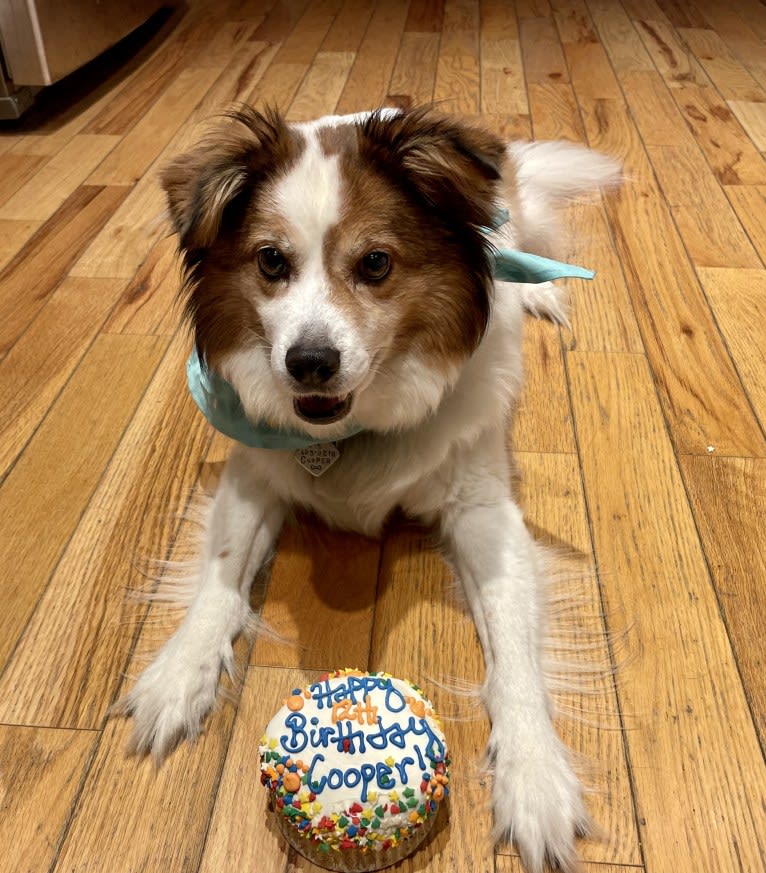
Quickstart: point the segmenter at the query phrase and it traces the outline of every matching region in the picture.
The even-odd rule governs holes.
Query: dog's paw
[[[233,652],[228,642],[223,651],[209,650],[181,634],[171,638],[139,678],[131,690],[115,705],[115,711],[133,718],[133,728],[129,746],[131,752],[139,754],[151,753],[155,764],[159,764],[179,742],[185,739],[194,740],[199,736],[203,719],[215,705],[221,670],[233,671]]]
[[[493,805],[495,820],[494,836],[498,840],[506,838],[515,841],[527,873],[542,873],[546,861],[552,868],[571,873],[580,869],[574,843],[576,837],[586,835],[590,829],[590,821],[584,807],[582,787],[569,762],[566,750],[551,729],[551,736],[533,748],[505,750],[502,743],[492,743],[494,764]]]

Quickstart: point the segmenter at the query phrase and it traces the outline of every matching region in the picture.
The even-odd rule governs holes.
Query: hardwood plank
[[[454,30],[442,34],[439,50],[436,78],[434,89],[434,98],[441,112],[466,114],[480,112],[480,79],[478,31],[462,31]]]
[[[766,322],[766,274],[764,270],[705,269],[699,271],[700,279],[742,379],[747,393],[763,428],[766,429],[766,359],[763,342],[763,326]]]
[[[39,229],[41,222],[37,221],[24,221],[0,220],[0,272],[14,258],[25,244],[35,233]]]
[[[638,33],[664,81],[672,88],[679,82],[693,83],[703,86],[711,84],[705,71],[688,48],[678,36],[675,30],[669,23],[656,20],[648,20],[643,17],[634,23]]]
[[[707,27],[707,21],[699,10],[687,0],[657,0],[657,4],[670,24],[678,30],[682,28],[703,28]]]
[[[286,114],[287,120],[296,122],[308,121],[323,115],[333,114],[354,62],[355,56],[353,52],[318,52]]]
[[[679,34],[702,66],[715,87],[725,99],[751,101],[766,100],[766,92],[740,62],[717,33],[711,29],[693,28],[684,28],[679,30]]]
[[[111,187],[81,186],[75,190],[30,239],[0,273],[0,348],[5,353],[24,331],[86,247],[123,200],[127,192],[124,188]],[[34,293],[29,293],[30,277],[35,277]]]
[[[277,63],[302,64],[309,65],[311,64],[341,7],[342,0],[316,0],[308,5],[304,13],[296,23],[291,32],[284,40],[275,58]]]
[[[384,543],[373,634],[370,669],[381,669],[417,682],[431,699],[442,718],[447,741],[453,753],[449,823],[414,856],[400,863],[403,873],[413,873],[417,870],[448,870],[463,873],[492,870],[492,848],[487,837],[491,827],[487,781],[484,777],[481,762],[488,737],[488,722],[476,702],[451,694],[437,683],[465,683],[478,687],[483,675],[483,660],[472,622],[451,594],[451,574],[433,546],[430,536],[415,525],[400,525],[391,530]],[[414,645],[401,642],[419,641]]]
[[[639,873],[644,870],[644,866],[638,866],[618,864],[586,863],[582,865],[582,873]],[[519,858],[507,856],[497,856],[496,861],[495,873],[524,873],[524,869]]]
[[[518,452],[514,455],[520,471],[517,487],[519,504],[524,508],[526,524],[548,552],[551,597],[564,599],[558,606],[552,605],[546,649],[549,657],[572,667],[554,672],[554,680],[579,685],[581,690],[559,691],[554,694],[558,730],[584,773],[584,782],[591,790],[586,803],[601,835],[579,842],[578,851],[583,860],[607,863],[641,864],[641,859],[630,782],[624,749],[619,708],[610,667],[611,657],[606,633],[611,617],[602,615],[599,584],[596,574],[579,465],[576,455]],[[617,667],[630,654],[616,641]],[[582,668],[590,669],[593,674],[582,673]]]
[[[713,89],[690,85],[684,85],[673,92],[683,113],[685,120],[703,151],[720,182],[724,185],[755,184],[766,184],[766,162],[726,104]],[[671,145],[675,143],[656,143]]]
[[[282,704],[287,691],[295,687],[306,687],[322,674],[305,670],[250,667],[247,671],[232,738],[217,794],[216,802],[198,873],[216,873],[238,867],[244,858],[258,859],[258,873],[284,873],[302,871],[309,873],[318,869],[290,851],[273,820],[273,814],[268,809],[268,794],[260,782],[259,756],[253,746],[253,739],[261,736],[265,726]],[[233,808],[241,813],[235,820],[231,814]]]
[[[763,452],[764,438],[746,402],[741,385],[662,197],[658,195],[654,175],[625,108],[613,101],[581,101],[591,146],[623,158],[626,175],[633,181],[607,200],[607,209],[644,344],[676,447],[682,453],[705,454],[709,445],[716,445],[725,454],[756,456]]]
[[[726,193],[739,219],[761,258],[762,262],[766,263],[766,186],[750,186],[730,185],[725,188]]]
[[[216,790],[232,727],[234,708],[230,705],[221,707],[212,714],[208,729],[195,744],[184,743],[159,770],[153,767],[150,759],[127,758],[125,753],[130,725],[129,721],[111,720],[105,729],[52,873],[82,873],[107,869],[114,873],[134,873],[138,870],[162,870],[168,873],[184,873],[197,868],[203,847]]]
[[[518,19],[533,18],[550,17],[551,13],[551,8],[549,0],[516,0],[515,5]]]
[[[762,87],[766,87],[766,57],[764,57],[764,41],[757,36],[751,26],[751,20],[745,21],[738,13],[736,7],[711,0],[696,0],[696,5],[700,10],[708,24],[715,30]]]
[[[572,205],[565,213],[565,225],[568,235],[565,260],[585,265],[596,271],[595,281],[569,280],[570,322],[572,326],[571,345],[584,351],[616,351],[643,353],[644,348],[620,260],[615,248],[603,204],[599,202]]]
[[[44,165],[47,159],[45,156],[9,153],[11,154],[0,154],[0,218],[5,204],[17,191],[34,178],[40,167]],[[15,218],[15,215],[5,217]]]
[[[244,101],[262,111],[267,107],[273,107],[285,113],[293,100],[308,70],[308,66],[304,64],[292,64],[272,62],[264,72],[258,83]]]
[[[753,641],[759,639],[766,620],[766,590],[761,583],[766,576],[766,545],[762,521],[766,508],[766,461],[714,457],[681,458],[681,468],[713,579],[753,716],[762,744],[766,741],[766,661],[762,646],[753,645]]]
[[[179,335],[161,362],[96,489],[0,682],[0,722],[98,728],[115,696],[132,642],[135,622],[144,610],[140,604],[125,597],[126,589],[142,586],[137,562],[165,556],[178,528],[177,512],[184,507],[198,470],[198,463],[210,439],[209,430],[185,388],[184,361],[189,347],[185,335]],[[114,344],[162,345],[162,339],[110,336],[103,339]],[[80,401],[94,408],[93,387]],[[104,392],[103,378],[97,388],[100,403]],[[48,452],[49,464],[57,454]]]
[[[355,62],[337,106],[338,113],[362,111],[383,105],[389,90],[389,85],[406,19],[408,8],[408,0],[392,0],[377,5],[359,48]]]
[[[386,102],[392,102],[400,106],[414,106],[430,104],[433,99],[438,56],[439,38],[438,34],[427,32],[403,32],[400,48],[390,81],[390,93]]]
[[[757,868],[766,847],[758,812],[766,800],[766,770],[726,632],[719,619],[719,610],[648,367],[642,357],[573,353],[567,358],[586,495],[590,512],[596,555],[613,630],[631,629],[641,648],[634,659],[622,667],[621,706],[632,727],[626,733],[643,853],[648,869],[666,869],[668,858],[684,858],[684,869],[708,868],[730,872]]]
[[[104,332],[161,336],[172,336],[182,319],[182,307],[177,296],[182,282],[182,272],[175,238],[165,237],[153,247],[131,281],[119,280],[124,288],[109,318],[102,329]]]
[[[525,115],[530,112],[528,101],[520,43],[517,38],[495,37],[492,32],[482,31],[480,37],[481,66],[480,70],[481,112],[485,114],[510,114]]]
[[[113,150],[120,138],[114,136],[78,134],[54,156],[0,208],[0,219],[31,220],[43,221],[48,219],[77,188],[82,184],[97,165]]]
[[[549,140],[567,140],[575,142],[585,142],[585,135],[574,90],[570,84],[550,82],[541,84],[532,83],[527,87],[531,115],[533,123],[535,138]]]
[[[525,75],[527,83],[569,82],[569,73],[554,20],[550,18],[523,18],[520,22],[520,39]]]
[[[156,241],[168,232],[163,216],[165,205],[164,195],[154,174],[146,174],[125,197],[123,201],[101,225],[100,229],[91,242],[70,268],[69,274],[75,276],[130,279]],[[104,191],[128,192],[128,188],[108,189]]]
[[[405,27],[405,32],[420,32],[441,33],[443,25],[445,0],[411,0]]]
[[[497,39],[512,39],[519,40],[517,15],[506,0],[480,0],[480,26],[482,38]]]
[[[513,418],[511,443],[515,451],[558,452],[576,452],[559,332],[557,328],[549,323],[531,318],[525,323],[524,354],[526,376],[522,396]],[[513,286],[501,286],[499,293],[512,293]]]
[[[712,175],[705,159],[697,147],[647,146],[647,152],[662,188],[691,261],[698,267],[761,267],[761,262],[716,179]]]
[[[766,151],[766,103],[735,100],[727,100],[728,105],[756,147],[762,151]]]
[[[113,280],[65,279],[25,333],[0,363],[0,406],[4,411],[0,432],[0,479],[3,477],[36,429],[92,342],[122,289],[122,282]]]
[[[133,185],[142,178],[146,171],[202,98],[221,71],[215,67],[195,67],[181,72],[111,152],[92,173],[88,180],[89,184],[100,185]]]
[[[657,146],[693,146],[694,140],[669,89],[658,73],[638,71],[624,73],[619,77],[625,92],[625,100],[630,108],[637,127],[645,144]]]
[[[367,669],[380,544],[376,541],[344,532],[328,530],[313,518],[286,525],[281,536],[262,613],[263,620],[283,641],[263,635],[258,638],[252,652],[250,663],[261,666],[300,667],[306,669],[332,670],[344,663],[362,669]]]
[[[475,31],[479,29],[480,21],[480,9],[478,0],[445,0],[443,14],[441,33]]]
[[[654,72],[655,68],[653,63],[630,19],[621,5],[610,0],[587,0],[589,9],[601,41],[619,78],[624,73],[637,71]]]
[[[278,0],[269,9],[262,23],[253,32],[251,39],[255,41],[260,41],[274,43],[284,41],[290,34],[308,5],[308,0]]]
[[[356,52],[363,38],[376,4],[374,0],[346,0],[333,22],[324,39],[321,46],[321,51],[344,52]]]
[[[0,566],[24,569],[9,576],[3,586],[2,601],[4,618],[0,640],[0,664],[4,664],[44,593],[52,572],[57,565],[142,394],[161,353],[157,340],[139,338],[99,337],[0,489],[1,519]],[[38,649],[36,668],[41,674],[37,685],[28,677],[22,681],[32,697],[39,697],[50,680],[51,663]],[[42,620],[57,621],[58,608]],[[3,696],[6,703],[16,705],[9,697]],[[61,581],[71,586],[71,577]]]
[[[66,731],[0,726],[0,768],[3,774],[3,786],[0,792],[2,811],[0,818],[0,835],[7,869],[22,873],[35,873],[49,868],[55,856],[62,829],[76,796],[82,771],[86,767],[98,735],[88,731]]]
[[[577,94],[590,97],[621,98],[620,86],[616,78],[605,50],[600,43],[585,42],[581,43],[564,43],[563,47],[569,70],[570,79]]]

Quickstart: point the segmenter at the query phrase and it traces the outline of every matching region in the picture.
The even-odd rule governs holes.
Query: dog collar
[[[237,392],[227,380],[207,368],[200,359],[195,346],[187,363],[188,386],[195,403],[206,418],[218,431],[250,447],[268,449],[301,451],[313,446],[331,446],[334,442],[349,438],[363,430],[359,425],[350,425],[345,432],[329,443],[326,439],[314,437],[296,430],[276,428],[261,420],[253,421],[247,417]],[[493,248],[494,274],[498,280],[528,284],[538,284],[561,278],[572,278],[592,279],[596,273],[588,269],[525,252],[504,248]],[[508,210],[498,210],[495,228],[508,221]]]

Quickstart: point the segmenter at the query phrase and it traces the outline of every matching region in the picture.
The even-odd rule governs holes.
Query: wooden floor
[[[766,5],[756,0],[377,0],[199,1],[181,7],[109,57],[48,94],[25,122],[0,128],[0,833],[3,868],[13,873],[196,873],[305,871],[315,868],[287,853],[265,816],[257,768],[257,738],[287,689],[333,666],[385,669],[423,684],[444,714],[456,765],[450,823],[401,870],[519,873],[513,846],[489,846],[488,782],[479,766],[488,728],[483,712],[455,690],[481,681],[482,663],[474,633],[445,568],[421,530],[400,523],[380,542],[287,529],[269,576],[258,584],[253,603],[289,642],[238,642],[245,686],[232,690],[197,746],[180,748],[160,771],[124,754],[130,724],[107,717],[109,707],[179,617],[126,596],[126,590],[152,584],[150,558],[184,558],[195,533],[183,510],[196,493],[213,487],[228,445],[208,429],[184,390],[183,362],[190,343],[173,302],[178,280],[172,241],[166,236],[156,170],[192,141],[201,122],[234,100],[278,104],[296,121],[323,113],[436,100],[445,111],[477,116],[506,135],[583,141],[624,159],[629,184],[612,201],[573,207],[565,219],[575,235],[561,255],[599,270],[595,283],[571,282],[573,332],[528,320],[528,388],[513,430],[520,498],[535,536],[556,548],[560,590],[580,597],[554,624],[582,663],[620,662],[616,683],[607,669],[586,679],[584,693],[561,699],[561,729],[596,789],[588,804],[603,833],[579,846],[589,872],[755,873],[766,869],[766,435]]]

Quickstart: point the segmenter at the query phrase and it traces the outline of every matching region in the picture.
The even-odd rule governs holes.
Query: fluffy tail
[[[619,161],[605,155],[568,142],[516,142],[508,145],[509,166],[505,174],[506,194],[515,237],[515,245],[524,250],[547,256],[557,256],[556,244],[560,235],[555,210],[557,203],[579,199],[585,195],[618,187],[623,179]]]

